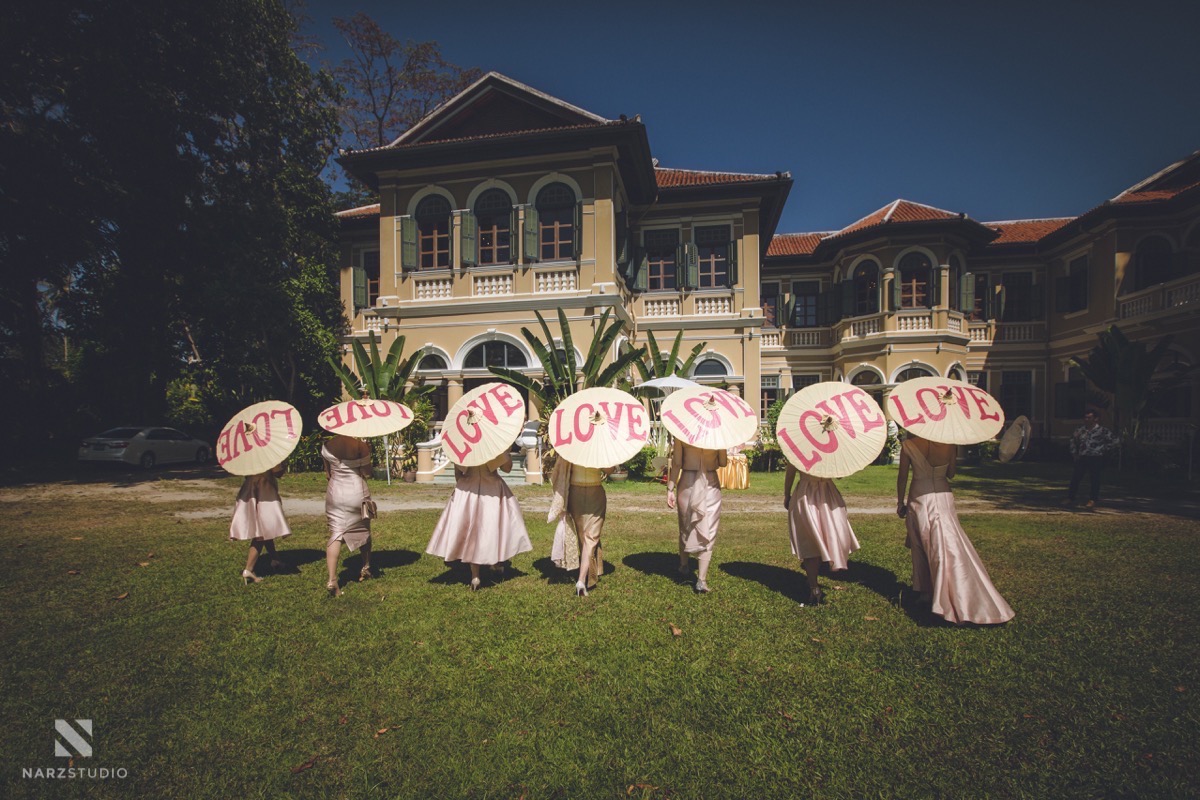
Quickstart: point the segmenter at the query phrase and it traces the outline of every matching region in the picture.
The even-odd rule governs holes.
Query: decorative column
[[[452,408],[456,402],[462,398],[463,394],[463,382],[461,377],[451,377],[447,376],[447,409]]]
[[[894,266],[883,269],[881,284],[881,311],[883,311],[883,331],[890,332],[897,330],[896,309],[892,308],[894,282],[898,279]]]

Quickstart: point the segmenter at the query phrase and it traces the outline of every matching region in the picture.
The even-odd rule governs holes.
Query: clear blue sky
[[[325,59],[340,60],[347,52],[328,20],[363,10],[399,39],[436,40],[450,62],[499,72],[605,117],[642,114],[654,155],[667,167],[754,172],[790,171],[795,182],[778,232],[837,230],[899,197],[992,221],[1080,214],[1200,147],[1200,4],[1159,0],[1006,2],[798,2],[726,1],[501,3],[472,0],[309,2],[310,32],[326,45]]]

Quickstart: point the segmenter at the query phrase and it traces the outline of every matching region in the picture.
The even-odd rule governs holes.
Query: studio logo
[[[93,753],[91,744],[92,732],[92,719],[76,719],[73,726],[70,721],[56,718],[54,726],[58,735],[55,739],[55,755],[59,757],[91,757]]]
[[[53,765],[21,768],[22,778],[40,780],[103,780],[128,778],[130,772],[124,767],[102,766],[77,766],[75,758],[93,758],[93,721],[89,719],[54,719],[54,756],[69,759],[65,764],[61,760]]]

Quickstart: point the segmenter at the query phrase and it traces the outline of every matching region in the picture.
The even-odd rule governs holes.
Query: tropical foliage
[[[370,353],[357,339],[353,341],[351,347],[357,373],[344,364],[329,358],[328,362],[351,397],[389,400],[407,405],[413,411],[414,421],[394,439],[389,438],[387,445],[389,460],[401,470],[415,469],[417,444],[428,439],[434,407],[427,397],[437,388],[431,384],[409,386],[410,379],[424,353],[424,349],[417,350],[406,358],[402,356],[406,342],[405,336],[397,336],[390,347],[386,357],[381,359],[376,336],[372,331],[369,340]]]
[[[1173,338],[1168,334],[1151,347],[1144,342],[1133,342],[1114,324],[1109,329],[1098,334],[1098,343],[1086,357],[1072,359],[1084,375],[1096,388],[1112,397],[1114,409],[1114,425],[1125,438],[1136,439],[1156,389],[1153,383]]]
[[[704,342],[696,344],[685,361],[681,365],[678,360],[683,334],[682,330],[677,333],[670,353],[662,353],[652,331],[647,331],[648,351],[644,358],[633,363],[644,381],[676,375],[685,377],[689,374],[696,359],[708,343]]]
[[[543,367],[545,378],[540,381],[515,370],[501,367],[490,367],[492,372],[507,382],[525,389],[541,404],[543,422],[550,411],[576,390],[578,380],[582,380],[582,388],[611,387],[626,388],[628,384],[628,372],[631,366],[640,364],[645,352],[645,347],[623,351],[609,366],[604,366],[604,360],[625,327],[624,321],[615,318],[609,325],[610,309],[605,309],[599,318],[593,338],[582,365],[576,363],[573,339],[565,312],[560,307],[558,311],[562,348],[558,348],[548,325],[540,312],[535,312],[545,337],[544,341],[527,328],[522,327],[520,331]]]

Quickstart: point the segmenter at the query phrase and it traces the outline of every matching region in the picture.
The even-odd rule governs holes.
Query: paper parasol
[[[282,463],[297,446],[302,430],[301,416],[293,406],[281,401],[266,401],[249,406],[233,416],[217,438],[216,453],[218,464],[231,474],[244,476],[266,472]]]
[[[843,382],[820,382],[797,391],[785,404],[777,420],[776,435],[781,449],[788,460],[799,470],[816,477],[829,478],[845,477],[861,470],[878,457],[887,439],[887,424],[883,412],[871,396],[861,388]]]
[[[620,465],[637,453],[647,442],[650,429],[650,420],[641,402],[628,393],[616,389],[596,387],[582,390],[568,397],[551,412],[549,420],[549,442],[561,457],[570,463],[585,467],[604,468]]]
[[[740,445],[754,437],[758,431],[758,418],[753,408],[742,398],[728,391],[701,386],[674,392],[661,402],[661,418],[666,429],[678,439],[692,446],[704,449],[721,450]]]
[[[929,377],[910,380],[897,385],[886,400],[886,407],[890,417],[906,430],[928,440],[948,444],[967,445],[993,439],[1003,427],[1004,413],[998,402],[984,390],[965,382],[945,378]]]
[[[398,432],[413,422],[413,412],[406,405],[392,401],[379,399],[346,400],[328,408],[318,414],[318,422],[321,428],[332,433],[359,438],[369,438],[383,436]]]
[[[508,384],[492,382],[476,388],[461,397],[448,412],[441,434],[443,449],[451,462],[460,466],[478,466],[486,463],[509,449],[521,431],[526,419],[526,403],[517,390]]]
[[[1003,463],[1018,460],[1024,455],[1030,441],[1032,426],[1028,418],[1022,415],[1013,420],[1008,429],[1001,438],[998,449],[998,460]]]

